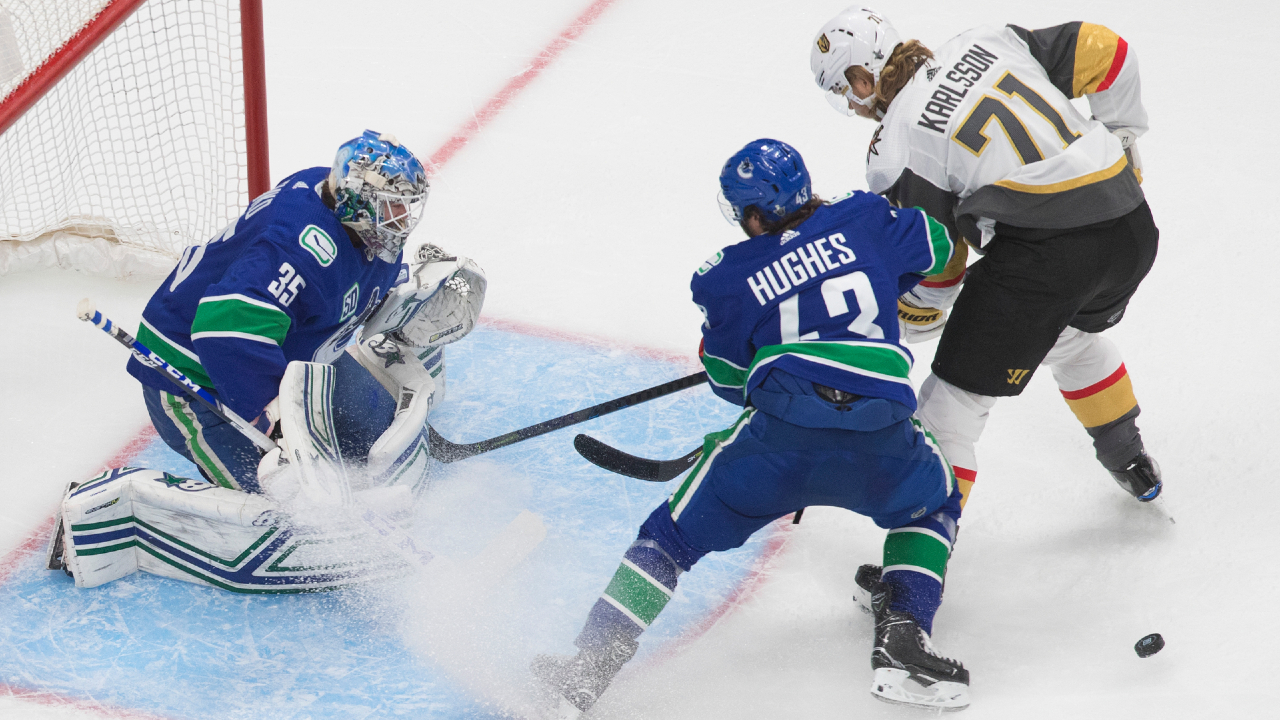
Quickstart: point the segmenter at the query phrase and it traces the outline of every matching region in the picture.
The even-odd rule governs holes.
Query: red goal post
[[[185,246],[208,239],[236,217],[251,198],[269,189],[261,0],[29,0],[0,4],[0,273],[53,265],[125,277],[167,271]]]

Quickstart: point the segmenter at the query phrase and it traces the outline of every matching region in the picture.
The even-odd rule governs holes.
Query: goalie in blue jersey
[[[961,511],[956,479],[933,438],[913,416],[917,401],[908,377],[913,357],[900,343],[896,299],[926,276],[942,271],[955,249],[944,227],[917,209],[896,209],[879,196],[858,192],[831,204],[812,196],[809,175],[798,152],[786,143],[762,138],[730,157],[720,175],[725,215],[750,237],[716,254],[698,269],[691,282],[693,298],[705,317],[700,354],[716,395],[747,409],[731,427],[707,436],[702,456],[673,494],[648,517],[576,640],[577,656],[541,656],[533,665],[534,674],[556,691],[563,718],[588,710],[638,648],[638,638],[672,597],[679,577],[707,553],[735,548],[768,524],[811,505],[837,506],[865,515],[889,532],[884,544],[883,573],[867,580],[876,619],[872,692],[881,699],[940,709],[959,709],[968,705],[968,671],[931,650],[929,637]]]
[[[298,171],[258,198],[218,236],[188,249],[145,307],[136,339],[279,443],[266,457],[233,424],[177,391],[166,375],[132,357],[127,370],[142,383],[143,397],[158,435],[174,450],[195,464],[204,480],[137,468],[116,469],[68,490],[49,552],[49,568],[68,570],[80,587],[94,587],[140,569],[241,592],[301,592],[341,586],[395,572],[395,563],[360,539],[368,527],[332,529],[319,522],[303,527],[294,510],[355,502],[400,523],[425,485],[429,463],[428,412],[444,397],[444,346],[467,335],[479,317],[486,289],[485,275],[475,263],[427,244],[419,248],[411,265],[402,264],[402,249],[420,218],[429,187],[423,164],[392,136],[369,131],[339,147],[333,166]],[[326,554],[335,534],[354,539],[354,558]]]
[[[331,168],[317,167],[295,173],[258,198],[215,239],[189,248],[146,306],[136,338],[197,383],[213,391],[224,405],[268,432],[291,408],[277,400],[289,362],[302,361],[335,366],[333,420],[344,457],[365,458],[391,423],[407,387],[423,406],[443,396],[443,345],[461,338],[474,324],[485,292],[483,275],[475,264],[426,245],[413,270],[401,264],[402,248],[420,218],[430,187],[422,163],[392,136],[369,131],[341,146]],[[194,463],[209,482],[232,489],[260,492],[258,449],[233,427],[175,390],[166,378],[132,358],[127,370],[144,385],[144,398],[157,432],[172,448]],[[417,311],[410,322],[401,322],[406,306]],[[363,324],[362,343],[350,344]],[[407,427],[406,439],[423,428]]]

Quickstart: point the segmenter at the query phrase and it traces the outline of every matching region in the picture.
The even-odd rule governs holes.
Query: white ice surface
[[[965,718],[1247,718],[1267,716],[1270,663],[1280,632],[1274,608],[1280,573],[1274,554],[1280,532],[1271,517],[1278,493],[1269,442],[1277,433],[1276,328],[1265,292],[1280,255],[1268,228],[1278,145],[1270,121],[1280,108],[1264,81],[1273,62],[1274,14],[1263,2],[1077,2],[1069,6],[993,0],[954,2],[879,2],[901,33],[935,46],[974,24],[1005,21],[1035,28],[1081,18],[1119,31],[1139,56],[1152,131],[1139,142],[1146,166],[1144,187],[1162,233],[1160,258],[1112,338],[1121,346],[1141,404],[1144,439],[1164,469],[1172,527],[1121,494],[1092,458],[1089,442],[1045,375],[1021,397],[998,403],[980,445],[981,478],[966,514],[934,636],[940,652],[963,659],[973,672],[973,703]],[[688,301],[687,276],[706,256],[741,237],[717,213],[715,178],[723,159],[753,137],[776,136],[800,148],[823,196],[863,187],[862,160],[874,124],[831,113],[807,72],[808,43],[841,2],[620,0],[439,173],[419,237],[476,258],[490,274],[488,315],[692,354],[700,316]],[[273,178],[329,160],[333,146],[367,126],[393,133],[427,156],[588,4],[583,0],[527,3],[272,1],[266,7]],[[599,705],[598,717],[911,717],[870,699],[866,620],[849,602],[854,568],[877,557],[879,538],[846,513],[815,507],[768,568],[765,582],[703,637],[673,657],[629,670]],[[0,552],[16,546],[50,515],[62,486],[99,468],[147,421],[135,383],[122,373],[124,350],[73,318],[74,302],[86,295],[127,328],[134,326],[151,287],[45,271],[0,277],[0,317],[10,339],[0,347],[0,497]],[[0,717],[105,718],[101,712],[0,697]],[[1133,655],[1132,643],[1153,630],[1164,634],[1169,647],[1146,661]],[[917,346],[917,383],[926,374],[932,346]]]

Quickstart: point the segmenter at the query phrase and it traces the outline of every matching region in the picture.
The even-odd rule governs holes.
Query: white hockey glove
[[[1138,135],[1133,130],[1126,128],[1120,128],[1112,130],[1112,134],[1119,138],[1129,163],[1134,169],[1140,181],[1142,180],[1142,161],[1136,145]]]
[[[943,332],[947,318],[946,310],[928,306],[924,300],[913,290],[901,296],[898,301],[898,314],[901,337],[907,342],[912,344],[932,339],[938,336]]]
[[[439,247],[428,244],[419,248],[409,281],[393,289],[378,310],[365,324],[361,334],[362,343],[376,335],[384,335],[421,351],[456,342],[472,330],[481,312],[488,283],[482,269],[473,261],[465,257],[449,255]]]

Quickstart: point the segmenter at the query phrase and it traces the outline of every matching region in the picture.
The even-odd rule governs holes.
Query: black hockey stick
[[[621,451],[585,434],[575,436],[574,447],[588,461],[606,470],[632,478],[654,482],[665,482],[679,476],[693,466],[701,458],[702,448],[698,448],[679,458],[672,460],[654,460],[637,457]],[[801,509],[794,513],[792,524],[799,524],[805,509]]]
[[[432,457],[446,463],[464,459],[598,417],[667,395],[702,384],[707,381],[707,373],[703,371],[628,395],[489,439],[467,444],[459,444],[448,441],[429,426],[429,446]]]
[[[655,460],[637,457],[621,451],[585,434],[575,436],[574,447],[588,461],[606,470],[632,478],[654,482],[666,482],[682,474],[694,465],[701,456],[702,448],[700,447],[679,458],[671,460]]]

